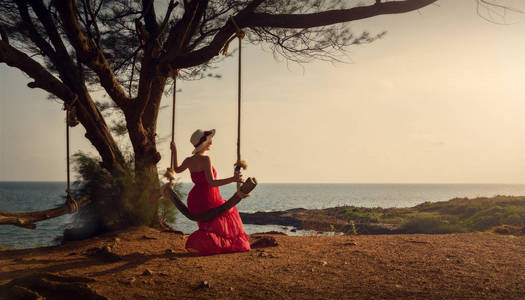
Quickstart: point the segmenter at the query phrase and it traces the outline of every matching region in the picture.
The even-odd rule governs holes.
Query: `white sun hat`
[[[194,154],[198,152],[208,145],[211,141],[211,140],[215,133],[215,129],[207,130],[209,131],[204,131],[200,129],[197,129],[192,135],[190,139],[190,142],[194,145],[195,149],[193,150],[192,154]]]

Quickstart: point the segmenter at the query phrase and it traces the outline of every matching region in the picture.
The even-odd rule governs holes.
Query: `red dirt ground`
[[[85,285],[97,294],[112,299],[310,299],[401,298],[462,298],[525,299],[525,238],[485,233],[434,235],[317,236],[294,237],[276,234],[272,235],[279,245],[246,252],[200,257],[185,253],[184,243],[187,236],[145,228],[139,228],[101,236],[84,241],[72,242],[60,246],[32,249],[0,251],[0,285],[5,285],[13,279],[41,272],[56,274],[62,276],[79,276],[95,280]],[[89,255],[95,247],[100,248],[108,245],[119,261],[110,261],[98,255]],[[6,298],[8,289],[0,290],[0,299]],[[251,236],[254,240],[261,234]],[[152,274],[144,275],[146,269]]]

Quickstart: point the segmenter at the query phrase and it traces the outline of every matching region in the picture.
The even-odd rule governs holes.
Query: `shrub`
[[[79,181],[75,182],[75,197],[89,196],[92,200],[91,204],[82,208],[75,215],[72,229],[67,229],[64,233],[64,240],[70,240],[83,239],[107,231],[129,226],[137,226],[151,224],[152,211],[153,207],[148,201],[149,195],[138,183],[132,168],[133,162],[130,158],[127,163],[130,171],[118,177],[114,177],[105,169],[101,167],[97,157],[93,157],[78,151],[73,157],[75,169],[79,174]],[[175,222],[176,211],[175,207],[169,200],[161,199],[159,203],[159,215],[165,222]],[[175,191],[180,194],[181,183],[177,183]]]
[[[441,217],[433,216],[417,216],[410,219],[401,226],[402,231],[408,233],[427,233],[432,234],[443,233],[464,232],[465,230],[463,229],[456,223]]]

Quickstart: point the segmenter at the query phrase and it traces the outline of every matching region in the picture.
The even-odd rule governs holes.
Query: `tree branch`
[[[180,54],[191,38],[192,34],[206,9],[208,1],[204,1],[196,0],[198,1],[193,1],[187,5],[184,14],[177,24],[171,29],[168,37],[162,48],[168,52],[159,59],[162,61],[169,61]],[[166,74],[167,77],[170,74]]]
[[[7,43],[8,45],[9,43],[9,38],[6,31],[5,32],[5,28],[1,25],[3,24],[0,24],[0,35],[1,39]]]
[[[35,80],[27,85],[31,88],[40,88],[50,93],[67,102],[72,101],[76,96],[68,87],[50,73],[36,61],[24,53],[9,45],[6,41],[2,40],[0,43],[0,62],[6,63],[8,65],[19,69]]]
[[[72,0],[59,0],[57,7],[66,33],[70,42],[77,52],[83,63],[90,67],[98,76],[102,85],[106,91],[119,107],[125,108],[128,102],[129,98],[123,88],[115,77],[103,53],[94,42],[86,38],[80,28]]]
[[[156,35],[158,31],[158,25],[156,19],[156,15],[154,5],[154,1],[152,0],[142,0],[143,10],[143,14],[146,28],[150,34],[150,36],[156,36]]]
[[[257,13],[241,11],[234,17],[237,23],[241,28],[252,27],[269,27],[292,28],[308,28],[331,25],[338,23],[364,19],[379,15],[392,14],[398,14],[416,10],[436,2],[438,0],[406,0],[381,3],[376,3],[372,5],[338,10],[331,10],[323,12],[308,14],[277,14]],[[170,60],[160,64],[162,73],[167,74],[173,69],[178,69],[196,66],[206,62],[218,55],[223,46],[232,35],[236,33],[234,26],[228,21],[217,33],[208,45],[195,51],[174,57]]]
[[[88,11],[91,18],[91,22],[93,25],[95,29],[96,37],[96,42],[98,47],[100,47],[101,43],[101,36],[99,28],[96,20],[96,16],[95,13],[94,13],[89,0],[86,3]],[[101,2],[102,4],[102,1]]]
[[[438,0],[407,0],[403,1],[395,1],[375,4],[368,6],[356,7],[348,9],[332,10],[309,14],[281,14],[277,15],[264,13],[252,13],[249,18],[244,18],[244,23],[238,26],[247,27],[268,27],[291,28],[308,28],[331,25],[338,23],[346,22],[364,19],[379,15],[394,14],[404,13],[422,8],[437,1]]]

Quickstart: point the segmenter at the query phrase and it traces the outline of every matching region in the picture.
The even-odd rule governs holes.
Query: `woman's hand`
[[[233,177],[233,182],[237,182],[241,183],[243,182],[242,173],[239,171],[235,171],[233,176],[232,179]]]

